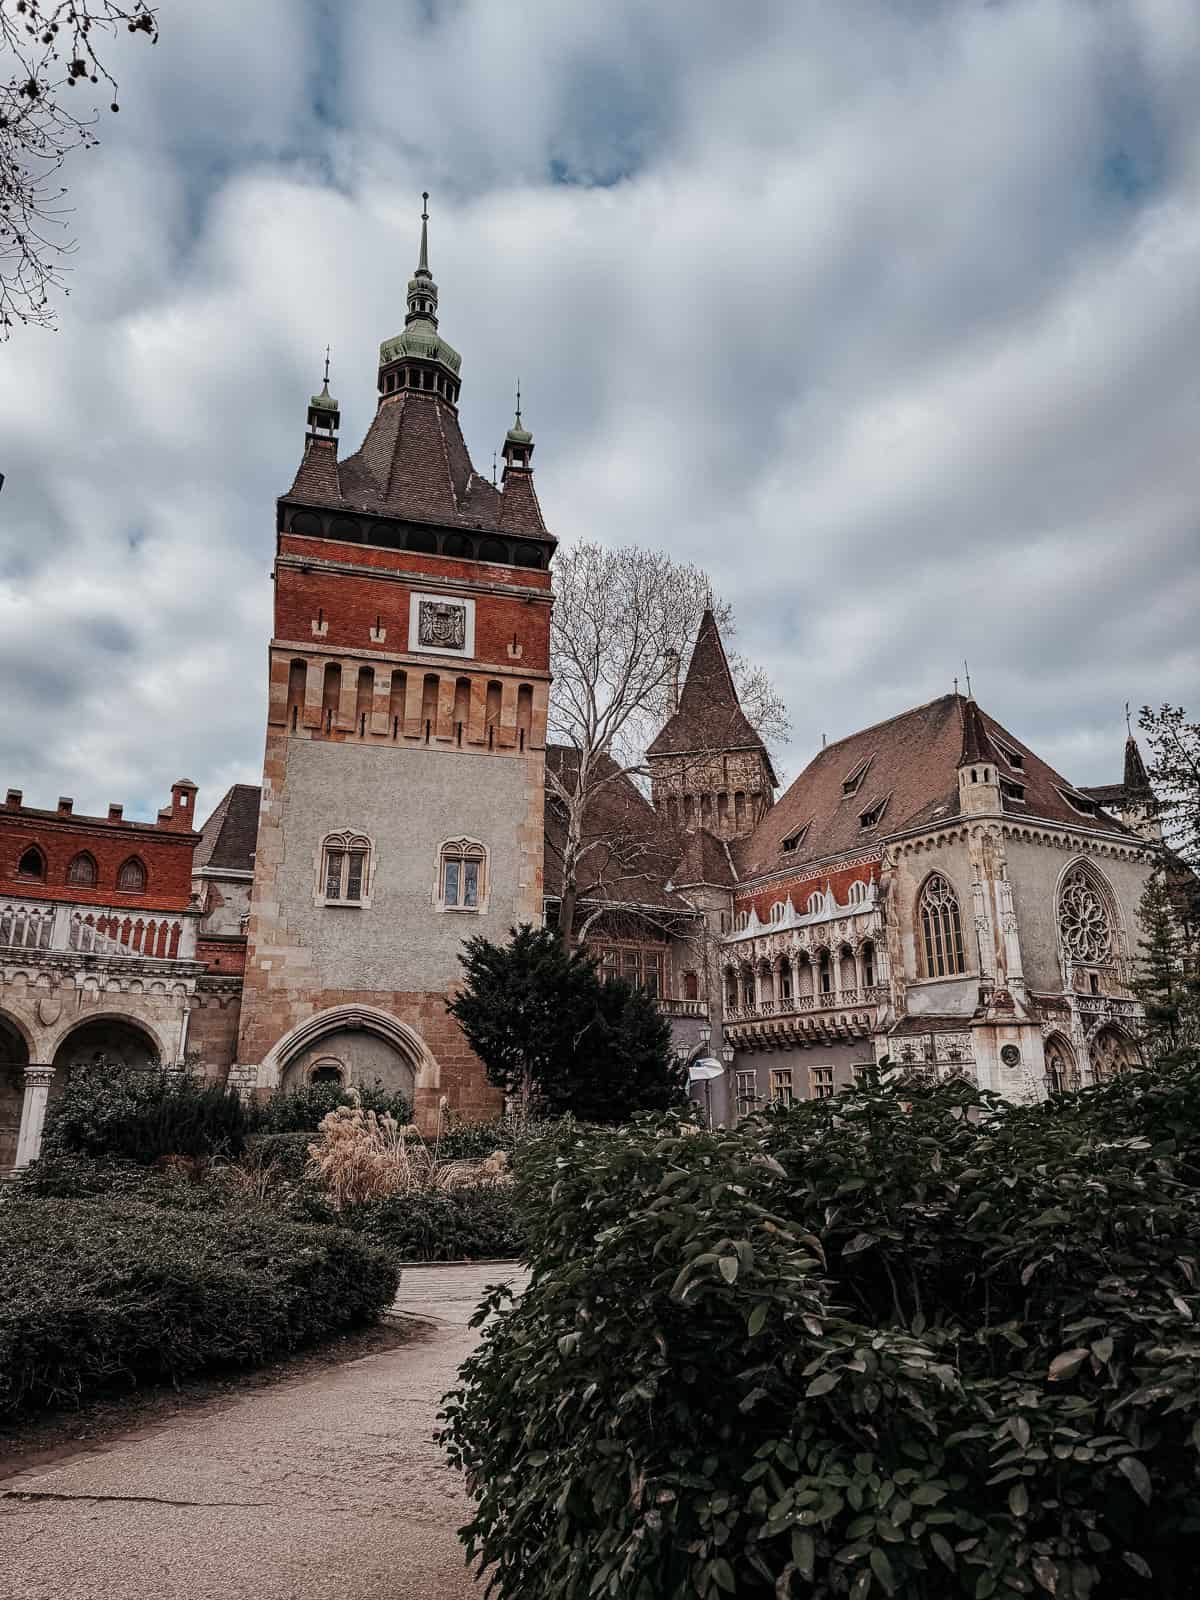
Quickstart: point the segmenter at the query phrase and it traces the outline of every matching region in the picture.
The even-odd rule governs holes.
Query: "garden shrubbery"
[[[252,1103],[247,1109],[248,1127],[256,1134],[314,1133],[325,1116],[340,1105],[358,1105],[365,1109],[392,1116],[400,1125],[409,1124],[412,1114],[411,1104],[405,1096],[387,1093],[378,1079],[375,1084],[349,1087],[334,1083],[309,1084],[292,1091],[275,1093],[264,1101]]]
[[[392,1196],[375,1204],[356,1207],[344,1216],[348,1225],[399,1262],[424,1262],[512,1258],[522,1253],[521,1237],[515,1221],[512,1188],[503,1187],[469,1187]]]
[[[243,1151],[250,1115],[237,1094],[219,1083],[180,1072],[166,1072],[161,1069],[129,1070],[106,1062],[75,1067],[66,1094],[52,1107],[43,1146],[51,1151],[73,1152],[95,1158],[113,1157],[147,1166],[171,1157],[203,1162],[217,1155],[234,1158]]]
[[[374,1319],[396,1295],[397,1271],[384,1254],[345,1229],[296,1226],[248,1205],[205,1214],[196,1202],[208,1187],[166,1178],[146,1182],[170,1185],[189,1198],[180,1210],[123,1199],[63,1200],[17,1193],[0,1206],[0,1416],[41,1406],[73,1403],[104,1386],[180,1379],[216,1364],[255,1365],[287,1354],[308,1343]]]
[[[751,1119],[730,1133],[663,1116],[617,1130],[573,1128],[526,1151],[518,1170],[517,1213],[534,1274],[522,1301],[489,1324],[447,1407],[445,1440],[479,1498],[468,1538],[503,1600],[574,1600],[612,1594],[634,1600],[716,1600],[720,1596],[926,1600],[1053,1595],[1062,1600],[1186,1600],[1200,1553],[1200,1063],[1164,1074],[1142,1073],[1034,1108],[1011,1108],[963,1083],[864,1090]]]

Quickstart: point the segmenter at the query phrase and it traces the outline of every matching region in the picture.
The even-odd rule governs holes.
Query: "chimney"
[[[123,805],[119,803],[110,803],[108,807],[107,818],[108,822],[120,822],[123,817]]]
[[[190,780],[177,780],[171,787],[171,818],[190,828],[192,824],[197,786]]]
[[[6,807],[10,809],[18,809],[22,806],[23,798],[23,794],[22,790],[14,788],[8,788],[6,795]]]
[[[670,682],[670,709],[672,714],[678,711],[679,703],[679,683],[680,661],[679,652],[673,647],[668,647],[665,654]]]
[[[60,815],[71,815],[73,810],[73,798],[60,796],[57,803],[57,813]]]

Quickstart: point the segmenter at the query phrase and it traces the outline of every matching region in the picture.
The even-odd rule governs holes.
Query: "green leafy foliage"
[[[1138,961],[1133,986],[1145,1010],[1144,1042],[1148,1050],[1159,1060],[1173,1055],[1176,1051],[1200,1046],[1200,957],[1195,938],[1180,921],[1177,895],[1173,895],[1161,862],[1147,881],[1138,909],[1140,931]]]
[[[248,1126],[247,1110],[236,1093],[213,1081],[156,1068],[143,1071],[128,1070],[120,1065],[99,1062],[74,1068],[59,1101],[51,1107],[43,1146],[49,1150],[74,1152],[93,1157],[113,1157],[149,1165],[172,1156],[204,1162],[217,1154],[235,1158],[243,1148]]]
[[[640,1110],[664,1109],[685,1099],[685,1080],[672,1054],[669,1027],[648,995],[621,982],[602,983],[592,959],[580,948],[567,953],[556,930],[523,925],[511,931],[509,944],[501,946],[478,936],[467,941],[460,959],[467,981],[448,1007],[485,1067],[490,1082],[520,1099],[526,1115],[533,1104],[552,1115],[575,1115],[596,1122],[617,1122]]]
[[[489,1564],[499,1600],[678,1600],[724,1596],[927,1600],[1054,1595],[1066,1600],[1190,1597],[1200,1550],[1200,1281],[1200,1061],[1024,1108],[1009,1107],[965,1084],[863,1090],[746,1120],[733,1132],[709,1132],[672,1116],[616,1130],[569,1128],[526,1151],[518,1168],[517,1213],[534,1276],[520,1303],[505,1309],[503,1292],[445,1412],[445,1444],[477,1494],[468,1547]]]
[[[349,1087],[334,1083],[309,1084],[297,1090],[277,1093],[264,1101],[254,1103],[247,1108],[248,1126],[257,1134],[278,1134],[315,1131],[325,1116],[339,1105],[356,1104],[380,1114],[390,1114],[401,1125],[410,1124],[412,1116],[411,1102],[404,1096],[387,1092],[377,1079],[374,1084]]]
[[[172,1381],[217,1364],[255,1365],[376,1317],[395,1295],[398,1273],[383,1253],[343,1229],[295,1226],[252,1206],[226,1206],[206,1215],[201,1198],[210,1185],[161,1178],[146,1181],[159,1187],[173,1184],[180,1206],[148,1205],[132,1199],[62,1200],[15,1194],[0,1207],[0,1415],[75,1402],[106,1386]]]
[[[393,1260],[415,1262],[500,1259],[518,1256],[523,1252],[514,1213],[512,1188],[499,1186],[426,1191],[393,1196],[378,1203],[350,1208],[341,1215],[345,1224],[385,1251]]]

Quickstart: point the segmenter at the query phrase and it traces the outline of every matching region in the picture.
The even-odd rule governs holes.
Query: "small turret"
[[[531,470],[531,461],[534,445],[532,433],[523,425],[521,411],[521,394],[518,380],[516,395],[516,409],[514,422],[506,434],[502,452],[505,465],[501,482],[506,482],[511,471],[517,470],[525,472]]]
[[[1002,807],[998,756],[973,695],[962,702],[963,738],[958,770],[960,809],[965,816],[1000,812]]]
[[[337,400],[332,397],[329,388],[329,373],[330,349],[326,346],[323,390],[310,398],[307,416],[306,451],[318,440],[331,445],[335,454],[337,449],[337,437],[340,424],[340,412]]]
[[[1162,843],[1163,836],[1158,804],[1136,739],[1129,725],[1124,757],[1123,794],[1120,809],[1121,820],[1130,829],[1151,842]],[[1128,706],[1126,712],[1128,726]]]

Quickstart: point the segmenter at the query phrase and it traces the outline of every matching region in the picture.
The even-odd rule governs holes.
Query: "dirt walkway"
[[[476,1339],[466,1324],[485,1283],[520,1276],[514,1267],[407,1268],[398,1308],[428,1320],[409,1345],[254,1394],[210,1414],[188,1416],[116,1438],[104,1447],[8,1478],[0,1486],[0,1562],[6,1600],[344,1600],[464,1600],[483,1592],[468,1576],[456,1534],[469,1509],[462,1487],[432,1441],[438,1402]]]

